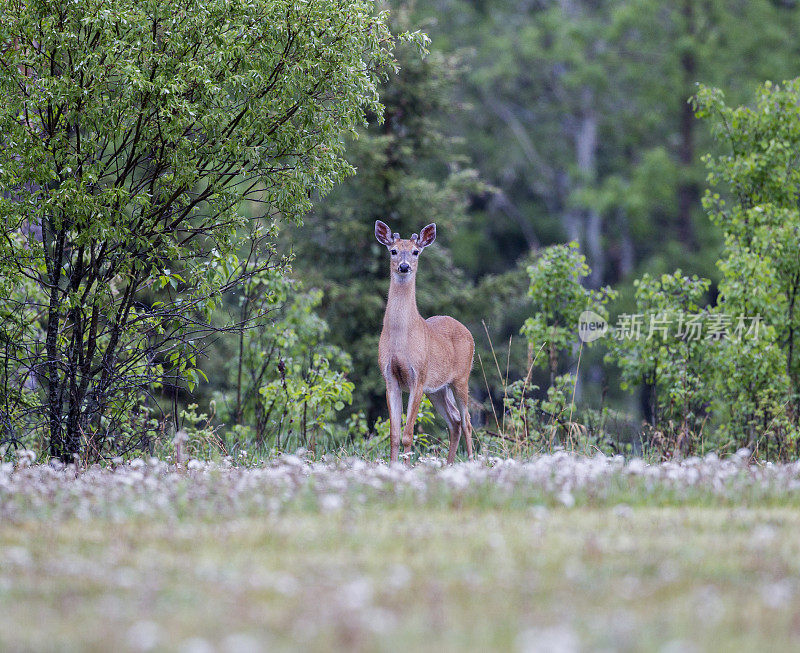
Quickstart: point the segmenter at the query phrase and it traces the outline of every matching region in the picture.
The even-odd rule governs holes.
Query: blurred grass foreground
[[[714,455],[658,464],[605,456],[588,457],[559,453],[521,461],[488,458],[444,468],[438,459],[424,459],[413,467],[367,463],[357,458],[314,462],[290,454],[253,468],[192,461],[186,470],[152,459],[76,473],[74,467],[4,463],[0,468],[0,649],[6,651],[142,651],[381,650],[658,651],[796,649],[800,640],[800,517],[800,463],[751,465],[747,451],[723,460]]]

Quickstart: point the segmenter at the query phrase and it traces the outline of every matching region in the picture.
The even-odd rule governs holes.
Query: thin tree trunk
[[[677,234],[680,241],[685,245],[693,249],[697,246],[692,219],[692,209],[699,205],[700,195],[698,184],[691,178],[691,171],[694,161],[694,138],[695,118],[693,110],[686,97],[681,97],[681,102],[679,159],[682,169],[682,177],[678,187],[678,213]],[[697,78],[697,63],[693,47],[686,47],[681,57],[681,67],[686,95],[692,94]],[[681,11],[684,22],[685,37],[692,43],[696,33],[693,0],[684,0]]]
[[[594,107],[594,94],[590,88],[586,87],[581,92],[581,113],[575,138],[576,163],[580,179],[579,183],[583,186],[593,185],[597,180],[596,157],[598,142],[597,134],[598,126],[598,120]],[[580,244],[585,249],[591,271],[587,281],[588,286],[595,289],[601,286],[605,270],[605,258],[602,241],[602,218],[598,211],[592,208],[588,208],[583,211],[584,231],[584,242]]]
[[[619,269],[620,280],[624,280],[633,271],[635,260],[635,248],[630,233],[627,217],[621,211],[618,216],[620,240]]]
[[[45,341],[46,355],[46,367],[50,455],[67,463],[73,462],[72,455],[79,452],[77,444],[64,438],[62,426],[62,403],[64,387],[59,368],[60,359],[57,340],[60,323],[60,312],[63,301],[63,294],[60,285],[64,251],[65,231],[63,227],[56,234],[52,220],[46,219],[43,225],[43,234],[45,257],[50,285],[50,293]]]
[[[248,294],[245,294],[245,298],[242,306],[241,315],[241,324],[239,332],[239,348],[237,366],[237,387],[235,420],[237,424],[241,425],[243,417],[242,392],[243,357],[245,328],[245,318],[247,314],[247,309],[250,299]]]

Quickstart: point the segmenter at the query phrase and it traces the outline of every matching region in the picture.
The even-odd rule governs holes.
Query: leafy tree
[[[498,426],[504,438],[514,440],[517,445],[531,445],[551,451],[559,434],[564,436],[562,444],[575,445],[576,424],[572,423],[574,403],[579,383],[579,369],[568,371],[576,362],[576,352],[580,357],[579,318],[584,311],[592,311],[607,320],[606,304],[617,295],[611,288],[591,289],[583,285],[591,273],[585,257],[580,253],[575,241],[563,245],[553,245],[541,251],[533,263],[526,267],[529,279],[528,295],[534,314],[526,319],[521,331],[528,343],[528,366],[524,378],[510,383],[503,391],[503,419]],[[541,367],[549,371],[549,385],[545,392],[541,393],[534,374],[534,367]]]
[[[541,350],[547,354],[535,359],[536,363],[550,369],[550,386],[554,385],[558,371],[564,364],[564,359],[572,356],[578,344],[578,322],[580,314],[585,311],[592,311],[607,319],[606,305],[616,294],[609,286],[598,290],[587,289],[581,283],[591,272],[585,258],[579,251],[577,242],[551,246],[543,250],[535,263],[528,267],[530,282],[528,293],[533,305],[534,315],[526,320],[522,330],[533,351]]]
[[[717,362],[720,410],[731,413],[725,430],[736,444],[759,447],[768,455],[771,448],[784,458],[795,446],[800,407],[800,358],[798,354],[800,263],[797,254],[800,243],[800,162],[796,153],[800,150],[800,78],[781,85],[765,82],[757,91],[754,106],[728,107],[721,90],[702,87],[694,101],[698,116],[712,121],[714,135],[729,152],[723,155],[706,157],[711,187],[703,200],[712,220],[725,233],[725,247],[719,265],[722,274],[717,310],[734,321],[741,317],[750,320],[746,331],[720,350]],[[753,318],[762,323],[759,332],[753,331]]]
[[[43,397],[31,410],[47,422],[50,453],[70,462],[75,453],[95,457],[120,444],[114,438],[130,409],[167,371],[177,379],[198,380],[196,342],[211,329],[207,319],[221,292],[243,278],[246,270],[235,255],[243,230],[257,243],[270,235],[265,220],[248,221],[238,209],[245,198],[261,202],[264,217],[297,218],[311,207],[311,192],[325,193],[353,168],[344,160],[341,133],[362,124],[366,112],[382,115],[376,88],[380,72],[392,67],[394,41],[383,14],[374,15],[371,2],[228,0],[191,1],[178,6],[152,0],[78,0],[69,3],[3,2],[0,26],[0,191],[3,261],[13,266],[13,279],[29,279],[42,295],[24,299],[2,296],[3,313],[17,313],[32,302],[39,315],[45,339],[38,340],[35,329],[26,331],[11,363],[35,380]],[[161,290],[161,299],[152,302],[153,291]]]
[[[632,389],[640,385],[644,388],[644,413],[651,427],[650,444],[665,454],[686,453],[696,445],[709,413],[710,400],[708,365],[710,345],[703,330],[703,317],[709,317],[701,310],[711,283],[706,279],[685,276],[679,270],[656,277],[646,274],[634,281],[636,309],[635,314],[623,314],[619,318],[606,360],[616,362],[621,371],[622,389]]]

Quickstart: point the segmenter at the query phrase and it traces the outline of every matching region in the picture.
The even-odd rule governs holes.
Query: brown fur
[[[390,272],[391,278],[387,304],[379,345],[379,364],[386,383],[387,400],[390,416],[391,462],[398,460],[403,390],[410,394],[402,441],[406,455],[411,451],[414,426],[423,394],[427,394],[436,409],[447,422],[450,437],[448,463],[453,462],[462,431],[466,439],[468,454],[472,459],[472,429],[468,409],[468,384],[473,362],[474,342],[470,331],[461,323],[449,316],[435,316],[423,320],[417,309],[415,287],[418,258],[421,251],[435,240],[435,225],[425,226],[419,237],[415,234],[408,240],[401,239],[382,222],[376,221],[376,238],[392,252]]]

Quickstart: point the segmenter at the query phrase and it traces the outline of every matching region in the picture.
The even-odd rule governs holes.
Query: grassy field
[[[350,650],[690,651],[695,650],[796,650],[800,644],[800,466],[753,467],[740,460],[699,459],[679,465],[650,465],[616,459],[549,456],[522,465],[491,461],[442,469],[438,461],[426,461],[411,469],[351,461],[310,464],[293,457],[252,469],[199,464],[183,473],[156,462],[79,473],[41,467],[0,469],[0,650],[179,650],[183,651]]]

